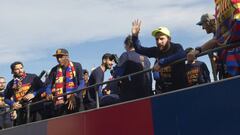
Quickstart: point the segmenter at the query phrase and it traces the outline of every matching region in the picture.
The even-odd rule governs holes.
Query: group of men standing
[[[136,19],[132,24],[131,35],[127,36],[124,42],[124,47],[126,52],[122,53],[118,60],[114,54],[107,53],[102,56],[102,61],[101,65],[92,71],[89,78],[89,72],[83,69],[80,63],[71,61],[67,50],[62,48],[58,49],[54,55],[58,63],[55,67],[52,68],[45,82],[43,82],[39,76],[25,72],[23,63],[18,61],[12,63],[10,67],[14,78],[6,85],[6,79],[0,76],[0,113],[5,112],[10,109],[14,110],[10,113],[4,113],[0,115],[0,128],[5,128],[14,125],[18,125],[38,120],[40,115],[42,119],[49,118],[76,112],[82,109],[89,109],[94,108],[100,104],[102,106],[120,102],[149,96],[154,94],[152,90],[152,76],[151,72],[140,74],[109,84],[104,88],[100,85],[104,80],[104,72],[112,69],[112,77],[113,79],[150,68],[151,64],[148,58],[156,58],[153,68],[153,77],[156,82],[155,89],[157,93],[163,93],[198,84],[210,82],[209,72],[205,63],[196,60],[196,55],[206,50],[213,48],[222,44],[235,43],[239,41],[239,35],[237,31],[240,27],[239,12],[229,14],[227,20],[230,33],[225,27],[223,15],[227,11],[216,12],[216,16],[211,16],[208,14],[203,15],[199,24],[209,33],[214,33],[214,37],[203,45],[199,47],[185,51],[181,44],[175,43],[171,41],[171,34],[167,27],[158,27],[152,31],[152,35],[155,39],[157,45],[153,47],[143,47],[140,42],[139,37],[141,21]],[[225,59],[221,62],[224,68],[220,78],[225,78],[232,76],[239,75],[240,71],[239,56],[239,48],[230,48],[217,53],[217,57],[221,57],[224,53]],[[225,5],[231,6],[230,2],[235,6],[227,8],[230,10],[237,11],[239,3],[238,1],[226,1]],[[40,102],[36,105],[30,107],[30,117],[28,118],[26,106],[30,103],[33,103],[44,99],[44,102]],[[217,10],[220,10],[225,3],[220,0],[216,0]],[[174,63],[174,61],[187,57],[187,64],[183,61]],[[216,25],[216,27],[209,27],[210,23]],[[86,87],[96,85],[85,90]],[[10,119],[14,120],[13,124]],[[114,62],[116,64],[113,69]]]

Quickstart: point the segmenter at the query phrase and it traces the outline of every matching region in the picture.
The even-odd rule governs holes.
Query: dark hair
[[[125,39],[124,43],[125,45],[126,46],[130,48],[133,48],[132,36],[130,35],[128,35]]]
[[[83,70],[83,74],[87,74],[85,73],[89,74],[88,70],[84,69]]]
[[[21,64],[23,67],[23,63],[19,61],[16,61],[12,63],[10,67],[11,69],[11,71],[13,71],[16,65]]]
[[[105,53],[102,57],[102,60],[107,59],[114,60],[114,55],[109,53]]]
[[[186,54],[187,54],[193,50],[195,50],[191,47],[189,47],[184,50]]]

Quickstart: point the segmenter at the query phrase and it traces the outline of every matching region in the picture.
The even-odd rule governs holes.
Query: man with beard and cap
[[[82,68],[81,64],[77,62],[72,62],[70,59],[69,54],[67,50],[63,48],[61,48],[56,50],[56,53],[52,56],[56,57],[56,59],[58,63],[55,67],[52,68],[46,81],[47,88],[46,90],[48,102],[45,103],[45,108],[46,114],[45,118],[60,116],[64,114],[68,114],[73,113],[79,111],[80,106],[80,102],[82,97],[79,93],[68,94],[67,96],[60,96],[64,94],[72,92],[78,89],[84,88],[84,84]],[[54,96],[59,96],[55,99]]]
[[[155,38],[156,42],[156,46],[154,47],[142,47],[139,39],[138,36],[140,32],[141,22],[140,20],[135,20],[132,24],[132,39],[135,50],[138,53],[146,56],[152,58],[156,58],[156,61],[154,67],[153,66],[154,71],[158,71],[158,73],[155,72],[154,77],[156,80],[156,89],[157,93],[162,93],[186,87],[185,66],[184,60],[183,62],[182,62],[171,65],[167,65],[177,60],[185,57],[185,53],[181,45],[180,44],[171,42],[171,35],[169,30],[165,27],[161,27],[157,28],[152,31],[152,36]]]
[[[24,67],[22,62],[17,61],[13,63],[10,65],[13,76],[13,79],[8,83],[5,91],[4,92],[5,97],[5,101],[12,109],[16,110],[16,116],[14,112],[12,117],[17,118],[14,121],[14,125],[18,125],[25,124],[27,121],[27,110],[24,106],[29,103],[38,101],[39,99],[39,95],[43,92],[44,88],[44,85],[40,78],[37,75],[28,73],[25,72]],[[38,112],[42,109],[41,106],[31,106],[30,109],[30,122],[36,121],[37,119],[37,112]]]
[[[111,69],[114,63],[114,55],[109,53],[105,53],[102,57],[102,64],[91,72],[91,74],[89,78],[89,86],[99,83],[102,83],[104,80],[104,72],[108,70],[109,69]],[[102,86],[98,86],[98,87],[88,89],[88,91],[87,93],[89,102],[88,103],[88,109],[90,109],[96,107],[96,98],[101,99],[101,98],[103,95]],[[96,97],[96,93],[98,93],[98,97]]]
[[[6,85],[6,81],[4,77],[0,77],[0,113],[3,113],[5,114],[0,115],[0,130],[3,129],[8,128],[12,126],[12,122],[10,116],[10,114],[8,113],[4,113],[5,112],[9,110],[9,107],[6,103],[5,105],[4,98],[4,92]]]

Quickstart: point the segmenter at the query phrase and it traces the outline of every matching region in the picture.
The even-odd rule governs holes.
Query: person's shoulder
[[[194,62],[197,63],[200,65],[205,64],[205,62],[197,60]]]
[[[100,66],[96,68],[92,71],[90,76],[94,76],[94,77],[98,76],[101,72],[101,70]]]
[[[12,85],[14,83],[14,79],[10,80],[7,84],[7,86]]]
[[[55,65],[55,66],[51,68],[50,73],[54,71],[57,71],[58,65]]]
[[[73,62],[72,60],[73,66],[77,69],[81,68],[80,69],[82,68],[82,65],[78,62]]]
[[[32,77],[37,77],[37,75],[32,73],[26,73],[27,76]]]
[[[76,62],[72,61],[73,65],[77,66],[81,66],[80,62]]]
[[[182,47],[183,46],[179,43],[171,42],[171,45],[178,47]]]
[[[128,52],[126,52],[128,51],[124,52],[120,55],[120,58],[123,57],[121,58],[126,57],[128,56]]]
[[[92,75],[93,74],[97,72],[99,72],[100,68],[101,70],[100,66],[96,68],[92,71]]]
[[[58,65],[55,65],[54,68],[53,66],[51,70],[56,70],[58,67]]]

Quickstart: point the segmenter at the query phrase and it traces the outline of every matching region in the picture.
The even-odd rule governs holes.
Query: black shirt
[[[99,83],[102,83],[104,80],[104,72],[101,68],[100,66],[98,67],[92,71],[90,76],[89,79],[89,86]],[[90,97],[91,99],[89,100],[96,100],[96,97],[95,88],[90,88],[89,91]],[[103,86],[98,86],[97,88],[99,96],[100,97],[102,96],[102,92],[101,89],[102,91],[101,87]]]
[[[44,85],[40,78],[37,75],[33,74],[26,73],[26,75],[24,79],[23,77],[22,84],[21,88],[17,90],[17,91],[13,89],[14,81],[14,79],[10,81],[7,85],[6,90],[4,92],[5,98],[5,102],[11,106],[14,102],[18,101],[23,102],[22,99],[26,94],[30,93],[34,93],[35,96],[39,94],[43,91]],[[14,101],[11,101],[11,97],[13,97]],[[24,102],[26,102],[25,100]]]
[[[200,61],[196,61],[192,64],[186,64],[186,70],[187,76],[188,86],[193,86],[193,85],[205,83],[210,82],[209,70],[208,69],[205,63],[204,63]]]
[[[176,43],[170,42],[170,47],[167,51],[163,52],[157,47],[145,47],[141,46],[140,42],[138,38],[138,37],[133,36],[133,44],[135,49],[137,53],[144,55],[151,58],[152,57],[157,59],[160,66],[162,67],[160,73],[160,77],[157,82],[160,86],[161,84],[162,92],[165,92],[177,89],[186,87],[186,78],[185,65],[184,61],[168,66],[164,66],[179,59],[184,58],[186,54],[185,53],[181,45]]]
[[[149,73],[146,73],[137,75],[131,77],[131,80],[127,79],[123,79],[121,84],[120,85],[120,99],[123,101],[132,100],[130,99],[135,99],[143,97],[150,95],[151,88],[150,88],[152,84]],[[126,51],[128,52],[124,52],[120,57],[118,65],[115,68],[116,76],[122,76],[137,72],[150,67],[150,62],[147,57],[139,54],[134,51]]]

